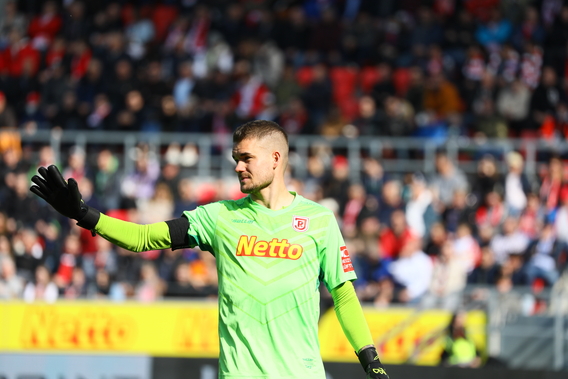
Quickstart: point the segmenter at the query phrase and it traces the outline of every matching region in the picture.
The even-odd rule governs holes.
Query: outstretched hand
[[[84,216],[86,209],[82,208],[82,199],[76,180],[71,178],[66,182],[58,169],[55,165],[51,165],[47,168],[43,167],[39,167],[38,171],[39,175],[34,175],[31,180],[35,184],[30,187],[30,191],[43,199],[47,202],[57,211],[61,214],[72,219],[79,220]]]

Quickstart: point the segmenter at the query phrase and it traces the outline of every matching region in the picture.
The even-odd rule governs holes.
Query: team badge
[[[309,224],[309,218],[300,216],[294,216],[293,219],[293,229],[298,232],[304,232],[308,230]]]

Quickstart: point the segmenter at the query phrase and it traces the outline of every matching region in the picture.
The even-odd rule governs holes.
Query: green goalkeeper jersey
[[[189,233],[193,245],[215,254],[219,280],[219,330],[220,346],[219,375],[220,379],[249,378],[277,379],[284,378],[311,379],[325,379],[325,374],[319,350],[318,332],[319,306],[319,285],[322,280],[329,290],[346,281],[357,279],[333,212],[294,193],[295,198],[291,206],[275,211],[258,204],[249,197],[234,201],[223,201],[212,203],[184,213],[190,223]]]

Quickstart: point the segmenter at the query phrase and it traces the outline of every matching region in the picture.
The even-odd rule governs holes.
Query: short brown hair
[[[239,143],[244,140],[250,138],[261,139],[275,135],[279,135],[284,138],[287,146],[289,145],[286,131],[279,125],[273,121],[265,120],[255,120],[246,123],[238,127],[233,134],[233,143]]]

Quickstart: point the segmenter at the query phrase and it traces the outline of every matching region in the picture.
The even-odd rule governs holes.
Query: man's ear
[[[280,163],[281,159],[281,155],[280,152],[276,151],[274,151],[273,154],[273,169],[276,169]]]

